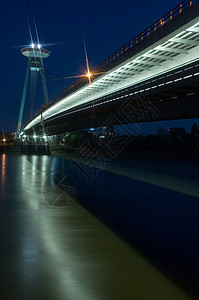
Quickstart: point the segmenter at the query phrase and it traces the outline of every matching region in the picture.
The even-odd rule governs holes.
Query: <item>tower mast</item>
[[[34,44],[32,44],[31,47],[21,49],[22,55],[26,56],[28,59],[27,69],[26,72],[24,84],[22,96],[20,109],[18,122],[17,129],[17,136],[19,136],[21,131],[23,116],[26,97],[27,93],[29,78],[29,73],[33,74],[33,72],[39,72],[40,74],[43,92],[44,99],[44,103],[47,104],[48,102],[48,96],[46,82],[44,67],[43,63],[43,59],[49,57],[51,52],[43,48],[42,49],[40,43],[36,48]],[[36,84],[36,80],[34,83],[35,85],[33,89],[35,91]],[[36,76],[31,76],[33,77],[31,78],[36,78]],[[34,94],[33,97],[34,99]]]

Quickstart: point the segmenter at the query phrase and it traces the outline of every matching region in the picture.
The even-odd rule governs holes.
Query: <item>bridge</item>
[[[79,79],[46,105],[35,115],[31,118],[25,126],[23,132],[30,135],[33,131],[42,133],[43,127],[48,135],[64,132],[77,129],[127,123],[156,121],[173,119],[194,118],[199,117],[199,89],[198,85],[199,81],[199,0],[191,1],[186,0],[162,17],[140,34],[98,65],[92,71],[91,83],[87,78]]]

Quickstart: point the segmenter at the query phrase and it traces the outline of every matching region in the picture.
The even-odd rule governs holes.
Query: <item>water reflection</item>
[[[173,278],[185,290],[197,298],[199,294],[198,284],[199,272],[193,269],[193,260],[197,270],[199,270],[199,260],[196,254],[199,250],[199,240],[197,229],[199,226],[199,185],[198,187],[199,172],[191,171],[199,169],[198,163],[192,164],[191,162],[181,161],[152,161],[136,162],[118,162],[107,165],[106,171],[97,172],[97,178],[94,178],[90,184],[81,176],[76,172],[76,176],[79,192],[78,201],[107,224],[157,267],[165,273],[169,278]],[[61,164],[65,165],[66,171],[71,164],[66,165],[66,161],[62,159],[57,159],[55,166],[61,170]],[[75,170],[71,167],[70,171],[74,176]]]
[[[1,184],[2,190],[4,190],[5,182],[6,166],[6,161],[7,157],[6,154],[2,154],[1,157]]]

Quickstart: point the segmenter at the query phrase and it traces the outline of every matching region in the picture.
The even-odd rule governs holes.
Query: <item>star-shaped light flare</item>
[[[74,78],[78,78],[87,77],[90,85],[91,85],[91,78],[96,75],[104,74],[106,72],[92,72],[90,69],[88,59],[86,47],[84,36],[83,37],[84,43],[84,47],[86,62],[86,73],[84,74],[73,76],[69,76],[61,78],[56,79],[56,78],[50,80],[61,80]]]

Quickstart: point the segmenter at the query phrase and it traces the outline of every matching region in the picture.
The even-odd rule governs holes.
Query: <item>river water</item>
[[[143,160],[106,162],[102,165],[84,164],[58,157],[29,155],[11,155],[1,154],[0,159],[0,246],[1,260],[0,271],[1,299],[64,299],[68,300],[111,299],[140,300],[199,299],[199,191],[199,166],[197,162],[167,160]]]

